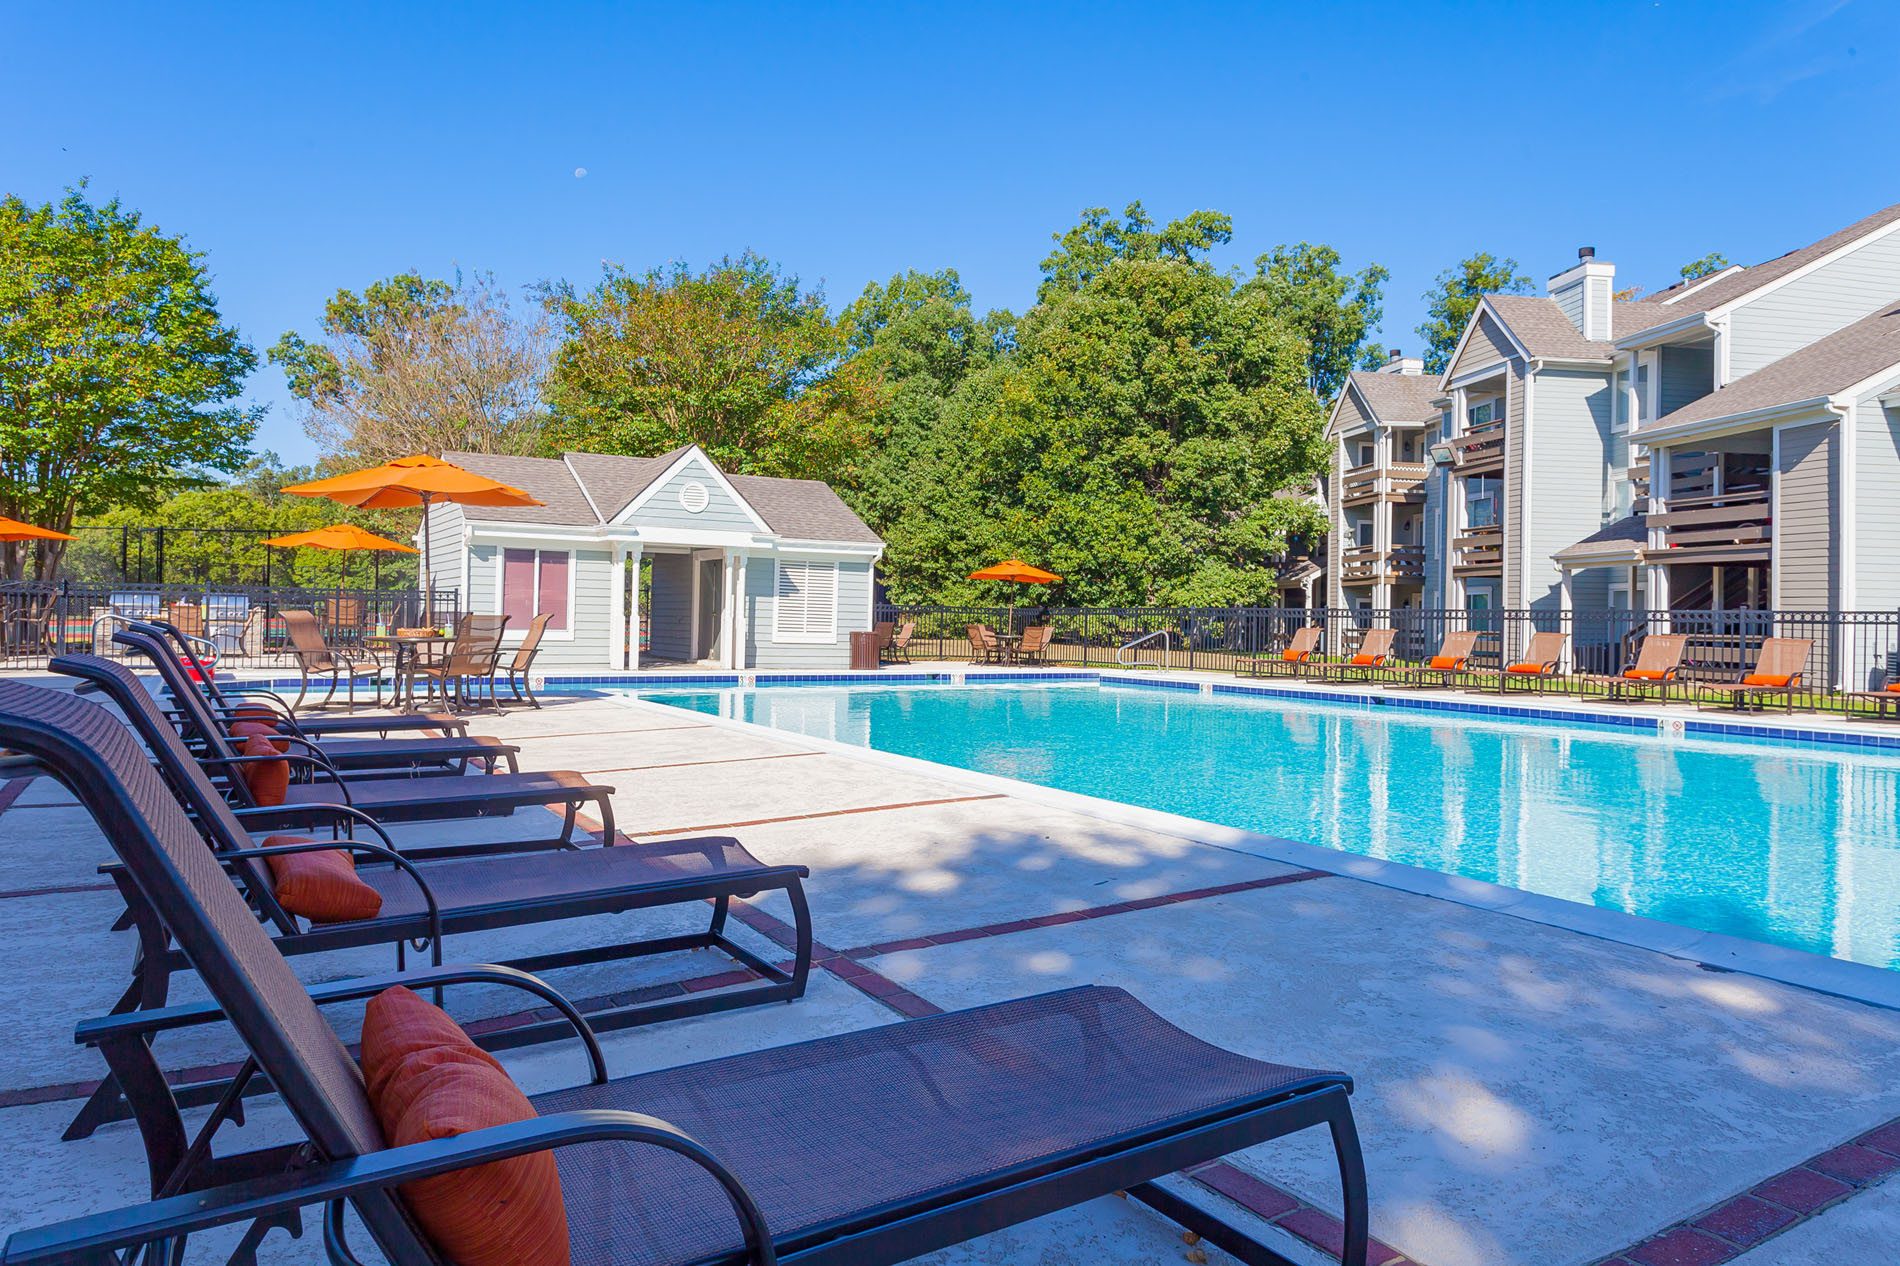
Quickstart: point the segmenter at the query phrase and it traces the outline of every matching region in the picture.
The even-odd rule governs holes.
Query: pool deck
[[[614,809],[628,842],[715,831],[736,835],[764,861],[805,863],[822,967],[801,1001],[607,1035],[602,1041],[613,1073],[635,1072],[1085,982],[1117,983],[1201,1037],[1265,1059],[1344,1069],[1354,1075],[1381,1260],[1440,1266],[1746,1262],[1747,1266],[1885,1260],[1900,1226],[1900,1012],[1530,917],[1515,909],[1354,877],[1360,859],[1320,850],[1281,852],[1185,819],[1118,817],[1037,789],[815,743],[638,701],[554,695],[545,709],[475,719],[474,730],[522,744],[523,767],[579,769],[615,786]],[[129,1123],[65,1144],[57,1136],[102,1064],[70,1041],[73,1021],[105,1011],[122,986],[130,935],[106,932],[118,902],[92,871],[107,849],[87,816],[46,780],[0,784],[0,901],[11,934],[0,948],[0,1002],[15,1021],[0,1067],[0,1223],[8,1230],[141,1197],[142,1153]],[[1298,1263],[1317,1263],[1338,1209],[1337,1180],[1320,1139],[1293,1138],[1251,1150],[1173,1184],[1188,1196],[1254,1222],[1262,1237]],[[1182,1262],[1178,1231],[1137,1205],[1107,1199],[930,1257],[942,1263]],[[681,980],[716,986],[727,960],[703,953],[549,973],[569,995],[584,998]],[[450,938],[449,961],[505,958],[603,933],[601,920]],[[503,1057],[530,1090],[568,1084],[580,1070],[571,1042]],[[168,1068],[217,1066],[238,1053],[228,1034],[205,1031],[160,1047]],[[387,954],[358,951],[296,960],[310,981],[390,968]],[[480,990],[451,999],[463,1019],[506,1017],[519,1002]],[[749,943],[770,954],[782,906],[769,899],[747,911]],[[317,1263],[320,1245],[272,1235],[260,1261]],[[244,1135],[276,1138],[287,1122],[268,1103],[252,1113]],[[685,921],[664,914],[639,917],[642,933]],[[446,831],[420,824],[399,833],[416,841]],[[532,810],[511,824],[525,836],[540,826]]]

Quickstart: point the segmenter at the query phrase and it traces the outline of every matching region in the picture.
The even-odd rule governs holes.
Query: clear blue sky
[[[52,4],[0,1],[0,188],[39,202],[84,177],[206,253],[225,312],[260,351],[289,327],[311,332],[328,295],[403,270],[489,269],[510,286],[556,276],[589,283],[607,258],[638,267],[753,248],[826,288],[834,307],[900,269],[957,267],[980,307],[1027,305],[1050,237],[1086,207],[1143,200],[1159,219],[1206,207],[1232,214],[1237,236],[1221,262],[1244,264],[1282,240],[1331,242],[1354,269],[1374,259],[1392,270],[1384,339],[1411,350],[1423,292],[1442,268],[1478,248],[1515,257],[1539,283],[1590,243],[1631,283],[1665,285],[1680,264],[1714,249],[1747,263],[1787,251],[1900,198],[1891,121],[1900,115],[1900,4],[1707,2],[1206,5],[716,5]],[[281,373],[266,365],[251,382],[252,398],[272,406],[258,442],[297,462],[314,455],[289,411]]]

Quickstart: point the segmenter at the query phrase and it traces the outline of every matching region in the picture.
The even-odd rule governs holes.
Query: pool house
[[[509,615],[508,639],[519,641],[535,612],[551,612],[536,669],[559,673],[619,671],[669,664],[724,669],[841,669],[849,664],[849,634],[872,629],[873,569],[884,543],[824,482],[727,474],[697,445],[650,458],[574,452],[555,459],[449,452],[444,459],[530,492],[545,505],[515,509],[434,505],[429,512],[430,571],[437,585],[459,587],[464,611]]]

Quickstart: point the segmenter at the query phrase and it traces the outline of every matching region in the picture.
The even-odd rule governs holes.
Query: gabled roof
[[[547,505],[531,507],[481,508],[470,513],[479,520],[566,526],[595,526],[613,520],[692,448],[690,444],[653,458],[574,452],[557,459],[446,452],[443,459],[526,490]],[[880,545],[881,539],[822,481],[752,476],[727,476],[728,481],[774,533],[786,539]]]
[[[1638,555],[1647,541],[1647,521],[1645,516],[1633,514],[1607,524],[1579,541],[1556,552],[1553,557],[1559,560],[1570,558],[1594,558],[1610,555]]]
[[[1832,396],[1889,370],[1900,372],[1900,299],[1874,313],[1749,374],[1662,417],[1645,430],[1663,428],[1777,408]]]
[[[1650,298],[1656,303],[1648,325],[1637,326],[1626,332],[1618,328],[1617,337],[1623,339],[1659,325],[1671,323],[1730,304],[1867,235],[1900,221],[1900,203],[1876,212],[1809,245],[1719,279],[1702,288],[1670,301],[1679,288],[1674,286]]]
[[[1429,422],[1437,420],[1438,410],[1430,403],[1438,393],[1436,376],[1391,372],[1355,371],[1349,374],[1349,384],[1376,420],[1384,424]]]
[[[1585,338],[1553,299],[1539,296],[1498,294],[1485,296],[1484,301],[1533,358],[1576,360],[1607,359],[1613,354],[1613,345],[1606,341],[1595,341]]]

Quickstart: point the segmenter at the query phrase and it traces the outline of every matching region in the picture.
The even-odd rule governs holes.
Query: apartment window
[[[1370,547],[1373,543],[1373,523],[1369,520],[1360,520],[1355,525],[1355,540],[1357,545],[1361,547]]]
[[[571,557],[569,551],[559,551],[511,548],[503,550],[500,591],[500,612],[508,617],[507,633],[514,635],[524,634],[534,616],[545,611],[552,614],[547,630],[566,630],[568,626]]]
[[[1615,383],[1612,400],[1612,429],[1616,431],[1626,431],[1630,425],[1628,404],[1629,372],[1625,370],[1615,374]]]
[[[1473,429],[1489,426],[1495,417],[1495,407],[1494,402],[1488,400],[1472,405],[1468,411],[1468,428]]]
[[[1615,481],[1613,488],[1613,507],[1612,520],[1618,521],[1629,516],[1633,508],[1633,481],[1627,478],[1620,478]]]
[[[1369,442],[1360,442],[1357,447],[1357,458],[1356,465],[1361,466],[1367,466],[1374,463],[1374,445]]]
[[[1495,476],[1476,476],[1466,479],[1466,526],[1470,528],[1490,527],[1498,524],[1498,501],[1501,490],[1501,479]]]
[[[1649,395],[1650,367],[1649,363],[1638,363],[1635,373],[1635,389],[1638,423],[1647,422],[1651,416]]]
[[[773,640],[780,643],[797,644],[831,644],[837,640],[838,570],[837,563],[780,559],[776,563],[773,621]]]

